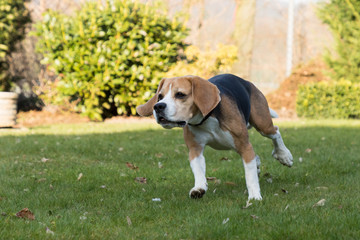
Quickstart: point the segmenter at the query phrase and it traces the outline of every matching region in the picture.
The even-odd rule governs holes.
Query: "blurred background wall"
[[[169,10],[170,16],[180,11],[188,12],[188,20],[187,25],[191,31],[187,41],[203,49],[208,48],[214,48],[219,43],[236,45],[238,49],[238,61],[234,64],[232,72],[253,82],[265,92],[275,90],[286,77],[286,47],[289,0],[163,0]],[[328,28],[316,17],[316,8],[323,0],[294,0],[294,26],[292,67],[296,66],[320,55],[324,50],[332,45],[332,38]],[[36,37],[28,36],[19,45],[18,51],[12,54],[11,73],[15,76],[24,100],[22,108],[37,108],[36,103],[28,100],[36,97],[32,90],[34,86],[41,86],[43,82],[54,78],[51,73],[46,71],[45,67],[40,65],[41,56],[35,52]],[[79,9],[85,0],[31,0],[26,4],[30,10],[33,22],[40,20],[43,12],[47,9],[52,9],[68,14],[72,14],[74,10]]]

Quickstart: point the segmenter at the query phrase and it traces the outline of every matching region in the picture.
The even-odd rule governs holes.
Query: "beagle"
[[[155,95],[146,103],[137,107],[137,111],[140,116],[149,116],[153,114],[158,124],[165,128],[182,127],[185,142],[189,150],[190,165],[195,179],[195,186],[189,191],[190,198],[200,198],[204,195],[208,188],[205,172],[206,168],[203,152],[206,145],[219,150],[225,150],[232,149],[241,155],[245,171],[245,178],[248,191],[248,199],[262,200],[261,196],[258,175],[260,171],[260,159],[255,153],[249,140],[248,128],[253,127],[265,137],[272,139],[274,147],[272,154],[281,164],[291,167],[293,163],[293,156],[284,143],[278,127],[273,125],[272,117],[277,117],[276,112],[270,109],[264,96],[252,83],[231,74],[222,74],[209,79],[208,81],[196,76],[187,76],[162,79]]]

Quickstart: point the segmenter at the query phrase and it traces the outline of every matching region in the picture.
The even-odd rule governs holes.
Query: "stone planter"
[[[10,92],[0,92],[0,127],[11,127],[15,125],[16,124],[17,104],[17,100],[18,96],[16,93]]]

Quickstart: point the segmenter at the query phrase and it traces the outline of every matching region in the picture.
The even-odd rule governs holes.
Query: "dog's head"
[[[220,101],[220,96],[218,88],[208,81],[196,76],[183,76],[185,77],[166,78],[162,79],[154,96],[146,103],[137,107],[137,111],[139,115],[144,116],[154,115],[158,123],[165,128],[184,127],[188,122],[192,123],[195,121],[200,122],[202,118],[209,114],[218,104]]]

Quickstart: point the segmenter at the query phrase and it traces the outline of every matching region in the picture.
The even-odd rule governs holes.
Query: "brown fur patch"
[[[217,87],[213,84],[199,77],[191,76],[187,77],[192,81],[192,86],[194,102],[201,112],[204,117],[210,113],[219,103],[221,99],[219,91]]]
[[[276,133],[276,129],[273,124],[268,105],[267,101],[264,95],[252,84],[251,85],[251,93],[250,102],[251,106],[250,119],[250,124],[256,128],[257,130],[263,134],[267,135],[271,135]]]
[[[249,140],[247,128],[245,120],[241,113],[239,111],[235,102],[226,96],[222,96],[221,107],[221,111],[222,115],[220,119],[219,118],[220,123],[220,127],[225,131],[229,131],[232,136],[234,140],[235,147],[237,152],[241,155],[245,162],[249,162],[255,158],[255,153]]]
[[[190,161],[197,157],[202,153],[203,149],[203,147],[195,141],[195,138],[193,134],[189,129],[188,126],[185,126],[183,130],[184,138],[186,146],[187,145],[189,152],[189,159]]]

